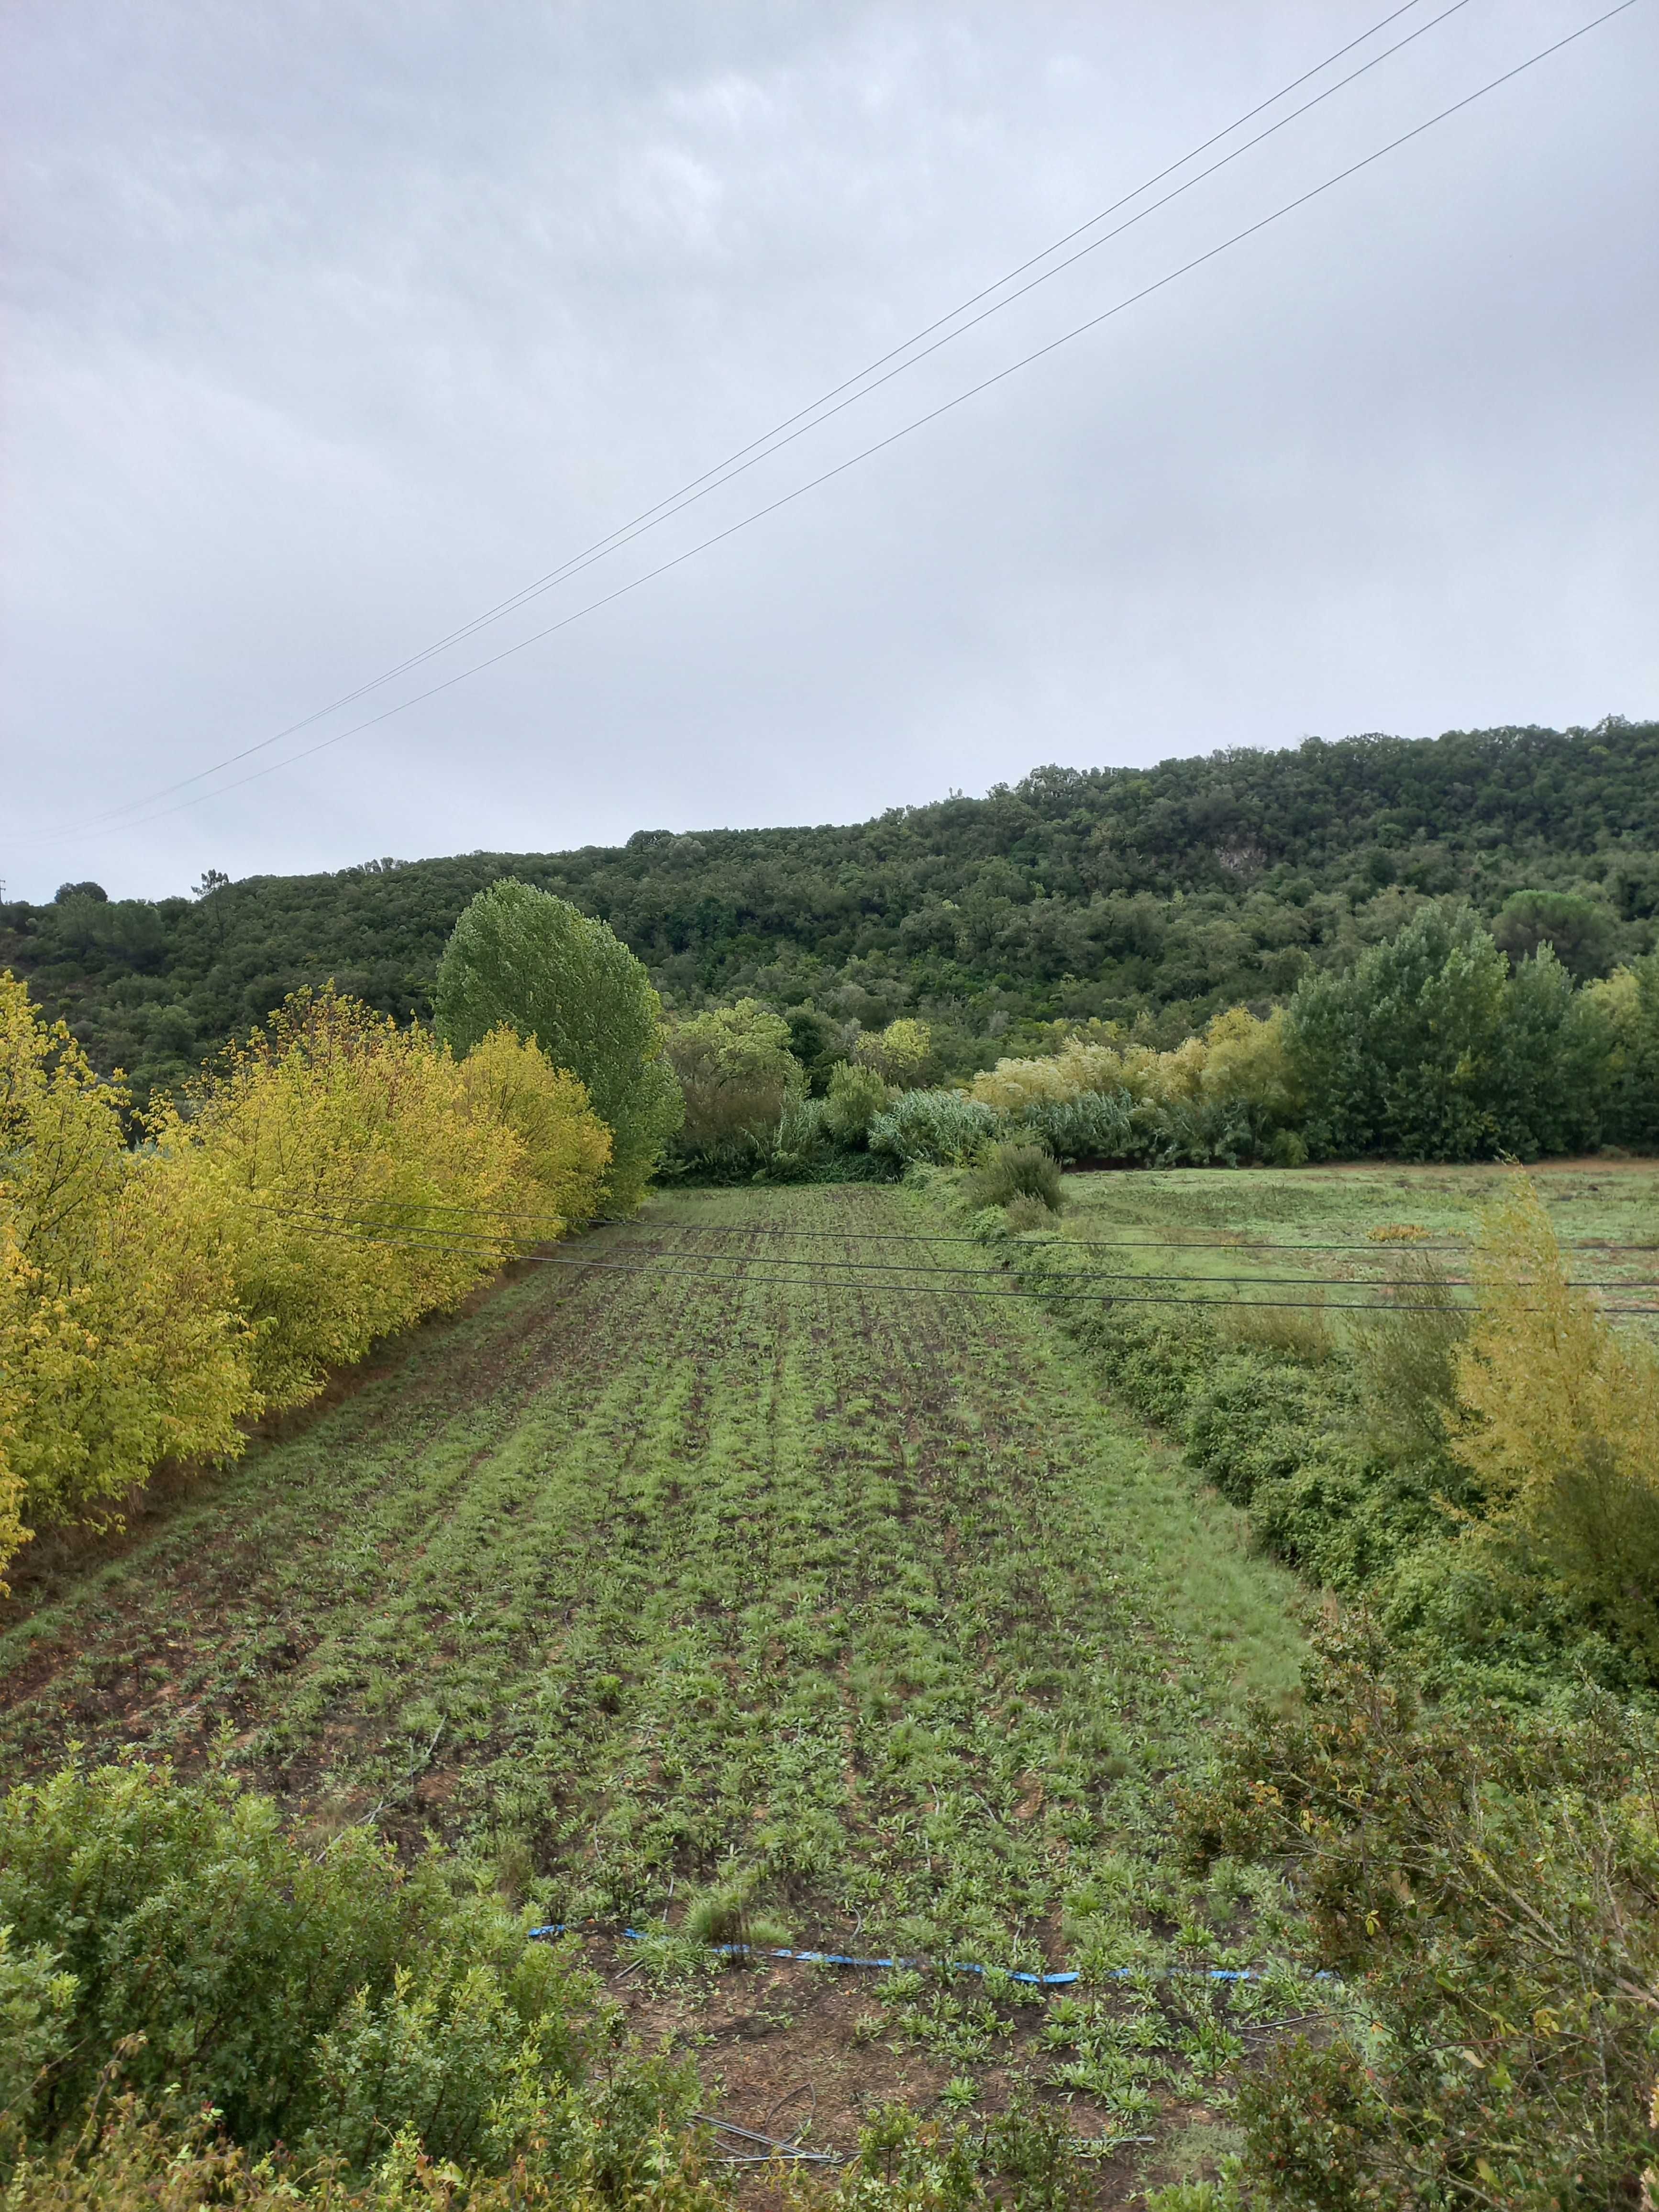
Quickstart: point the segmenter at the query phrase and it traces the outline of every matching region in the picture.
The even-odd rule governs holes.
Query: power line
[[[1395,1314],[1441,1311],[1468,1314],[1468,1304],[1429,1305],[1413,1300],[1334,1299],[1322,1296],[1290,1300],[1249,1297],[1150,1295],[1109,1287],[1097,1293],[1054,1291],[1047,1287],[1053,1281],[1087,1281],[1115,1285],[1143,1281],[1205,1282],[1211,1278],[1057,1273],[1036,1280],[1013,1276],[1006,1289],[978,1292],[954,1280],[949,1284],[894,1283],[837,1275],[835,1279],[799,1275],[761,1275],[663,1266],[654,1255],[619,1263],[567,1254],[511,1252],[511,1240],[454,1237],[422,1230],[325,1225],[350,1217],[317,1217],[261,1207],[274,1217],[295,1223],[309,1235],[465,1257],[494,1257],[610,1273],[805,1289],[838,1289],[1027,1300],[1030,1295],[1047,1301],[1198,1306],[1219,1305],[1337,1313],[1358,1310],[1386,1310]],[[987,1279],[994,1273],[989,1268],[963,1268],[846,1262],[844,1267]],[[756,1261],[736,1255],[720,1256],[715,1265],[728,1270],[752,1268]],[[1659,1306],[1620,1307],[1610,1311],[1640,1314],[1659,1312]],[[769,1257],[763,1265],[804,1267],[811,1263]],[[1277,1284],[1283,1278],[1227,1279]],[[1659,1285],[1635,1283],[1615,1287],[1642,1290]]]
[[[1293,1243],[1242,1236],[1213,1239],[1194,1238],[1150,1239],[1077,1237],[1075,1243],[1106,1249],[1273,1250],[1297,1253],[1364,1251],[1380,1257],[1401,1252],[1463,1251],[1473,1240],[1469,1237]],[[776,1236],[844,1241],[965,1243],[978,1243],[983,1240],[971,1232],[948,1234],[896,1230],[892,1233],[801,1230],[769,1224],[658,1224],[639,1218],[596,1219],[590,1226],[678,1235]],[[1557,1240],[1567,1249],[1594,1249],[1613,1253],[1659,1251],[1659,1244],[1613,1243],[1602,1239]],[[560,1217],[514,1217],[555,1219]]]
[[[100,825],[192,785],[277,744],[410,671],[499,620],[708,495],[937,350],[933,345],[879,377],[876,374],[1146,192],[1419,4],[1421,0],[1406,0],[1378,22],[1110,204],[724,459],[544,575],[392,668],[251,746],[142,799],[125,803],[94,817],[88,828]],[[1122,224],[938,341],[942,346],[1103,245],[1340,91],[1466,6],[1469,0],[1453,0],[1452,5],[1346,77]]]
[[[908,1294],[1030,1304],[1030,1297],[1016,1278],[1005,1290],[975,1291],[961,1285],[899,1284],[714,1273],[660,1265],[650,1260],[621,1264],[561,1254],[507,1254],[503,1257],[515,1261],[652,1279],[668,1278],[732,1285],[873,1291],[878,1294]],[[1346,1302],[1334,1307],[1322,1301],[1272,1301],[1227,1297],[1201,1298],[1042,1292],[1051,1302],[1245,1306],[1333,1311],[1378,1309],[1399,1311],[1391,1302]],[[384,1244],[462,1255],[478,1249],[427,1241],[415,1235],[307,1226],[307,1233],[340,1240]],[[1468,1311],[1467,1307],[1417,1308],[1411,1310]],[[1658,1308],[1630,1310],[1658,1312]]]
[[[1619,0],[1619,4],[1502,73],[1438,112],[1189,260],[843,460],[671,558],[519,641],[370,717],[228,785],[139,817],[137,827],[234,792],[337,744],[450,690],[640,589],[844,474],[1285,218],[1635,5],[1637,0]],[[63,832],[53,842],[81,832]]]
[[[598,1217],[578,1222],[567,1216],[469,1206],[454,1201],[422,1200],[427,1212],[457,1213],[490,1220],[551,1227],[560,1235],[574,1231],[635,1231],[661,1237],[711,1235],[786,1237],[842,1243],[918,1243],[981,1245],[985,1239],[971,1231],[947,1233],[896,1229],[890,1232],[801,1229],[782,1224],[659,1223],[639,1217]],[[1087,1249],[1171,1250],[1283,1251],[1290,1254],[1359,1251],[1381,1258],[1400,1253],[1464,1250],[1471,1240],[1468,1237],[1442,1240],[1377,1240],[1304,1244],[1249,1237],[1146,1239],[1080,1237],[1067,1240]],[[1659,1251],[1659,1244],[1613,1243],[1603,1239],[1557,1240],[1565,1248],[1620,1253]],[[356,1218],[319,1215],[319,1219]]]
[[[333,1213],[318,1209],[261,1206],[257,1209],[286,1219],[434,1239],[433,1248],[497,1249],[517,1241],[509,1232],[420,1221],[394,1221],[370,1213]],[[1045,1270],[1044,1281],[1295,1284],[1313,1287],[1305,1275],[1250,1275],[1231,1270],[1206,1273],[1140,1273],[1133,1269],[1061,1268]],[[766,1264],[793,1267],[818,1267],[846,1271],[984,1276],[988,1268],[912,1261],[840,1260],[775,1253],[766,1255]],[[1577,1289],[1659,1289],[1659,1280],[1624,1277],[1606,1281],[1567,1278],[1565,1286]],[[1410,1291],[1415,1286],[1386,1276],[1320,1278],[1335,1287],[1384,1285]],[[704,1255],[722,1265],[746,1265],[762,1255],[726,1252]],[[526,1216],[495,1215],[483,1208],[465,1210],[483,1219],[526,1220]],[[1448,1288],[1474,1288],[1471,1278],[1442,1277]],[[1185,1246],[1148,1248],[1182,1250]]]

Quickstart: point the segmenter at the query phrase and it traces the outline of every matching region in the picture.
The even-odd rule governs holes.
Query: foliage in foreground
[[[664,2115],[678,2119],[690,2099],[690,2080],[662,2066],[612,2063],[593,2074],[606,2043],[589,1986],[490,1898],[457,1893],[436,1853],[404,1868],[377,1835],[350,1828],[318,1850],[282,1830],[276,1806],[218,1778],[185,1787],[165,1770],[126,1763],[16,1788],[0,1805],[0,2012],[9,2031],[0,2062],[0,2151],[11,2159],[75,2139],[109,2075],[142,2097],[214,2110],[231,2140],[252,2153],[284,2142],[303,2160],[360,2177],[416,2153],[486,2173],[557,2172],[586,2134],[603,2124],[625,2159]]]
[[[222,2133],[211,2112],[180,2110],[177,2096],[161,2100],[160,2116],[130,2092],[106,2099],[75,2141],[26,2161],[0,2193],[5,2212],[193,2212],[210,2203],[233,2212],[714,2212],[732,2203],[732,2175],[702,2128],[674,2127],[665,2120],[617,2136],[604,2101],[582,2116],[553,2168],[536,2145],[502,2174],[470,2171],[429,2155],[408,2135],[398,2137],[370,2177],[356,2179],[329,2161],[307,2165],[285,2154],[252,2154]],[[776,2165],[767,2174],[770,2201],[782,2212],[976,2212],[976,2208],[1015,2203],[1029,2212],[1062,2212],[1095,2202],[1091,2178],[1069,2150],[1060,2117],[1019,2104],[976,2130],[952,2130],[896,2106],[876,2111],[861,2134],[858,2152],[838,2171]]]
[[[126,1762],[14,1790],[0,1811],[0,2204],[74,2208],[317,2207],[544,2206],[551,2212],[633,2205],[682,2212],[727,2201],[719,2159],[691,2118],[695,2075],[628,2048],[593,1984],[432,1852],[405,1867],[378,1837],[351,1828],[324,1845],[283,1829],[275,1804],[218,1777],[184,1786],[166,1770]],[[1085,2177],[1066,2150],[1065,2115],[1019,2101],[1001,2118],[955,2134],[896,2106],[873,2115],[848,2170],[825,2180],[779,2175],[781,2198],[799,2209],[888,2206],[935,2212],[988,2203],[987,2182],[1018,2182],[1023,2203],[1060,2209],[1079,2200]]]
[[[1442,2212],[1442,2208],[1503,2205],[1515,2212],[1566,2212],[1633,2201],[1649,2149],[1648,2107],[1659,2062],[1659,1747],[1650,1727],[1606,1697],[1587,1693],[1571,1713],[1520,1721],[1488,1708],[1443,1715],[1426,1706],[1373,1626],[1362,1621],[1319,1633],[1293,1712],[1262,1709],[1226,1743],[1220,1779],[1185,1802],[1187,1844],[1195,1864],[1264,1861],[1284,1871],[1304,1914],[1313,1960],[1346,1985],[1350,2024],[1327,2043],[1297,2039],[1242,2084],[1237,2106],[1246,2139],[1237,2189],[1244,2203],[1294,2212]]]

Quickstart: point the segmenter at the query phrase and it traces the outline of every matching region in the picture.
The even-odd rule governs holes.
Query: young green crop
[[[217,1756],[324,1833],[363,1820],[413,1850],[441,1835],[471,1869],[549,1920],[781,1933],[813,1948],[1084,1972],[1094,2041],[1037,2051],[1045,1999],[1006,1978],[939,1979],[878,1993],[882,2037],[930,2052],[952,2073],[1018,2063],[1132,2134],[1149,2094],[1179,2102],[1206,2052],[1212,1984],[1167,1978],[1167,1968],[1244,1966],[1274,1942],[1270,1884],[1224,1913],[1170,1865],[1164,1843],[1167,1778],[1203,1769],[1212,1719],[1246,1687],[1282,1692],[1297,1663],[1283,1573],[1243,1551],[1236,1518],[1103,1407],[1083,1360],[1030,1305],[853,1289],[823,1268],[801,1285],[700,1279],[683,1243],[635,1231],[602,1234],[579,1253],[636,1273],[529,1271],[470,1316],[426,1328],[345,1403],[209,1485],[110,1565],[66,1579],[1,1639],[0,1771],[15,1778],[56,1762],[70,1738],[99,1755],[129,1741],[172,1754],[186,1771]],[[907,1192],[848,1186],[659,1200],[655,1225],[828,1232],[787,1249],[927,1258],[938,1218]],[[1154,2058],[1108,2063],[1101,2039],[1113,2020],[1136,2022]],[[720,1239],[770,1261],[776,1237]]]

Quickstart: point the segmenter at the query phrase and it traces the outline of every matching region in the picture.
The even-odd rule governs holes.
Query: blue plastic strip
[[[927,1970],[933,1963],[924,1959],[874,1958],[788,1948],[768,1948],[758,1951],[745,1944],[725,1944],[713,1947],[719,1955],[768,1957],[793,1961],[879,1971]],[[1131,1979],[1148,1972],[1158,1978],[1202,1978],[1227,1983],[1262,1979],[1260,1969],[1149,1969],[1125,1966],[1103,1971],[1103,1978]],[[1051,1987],[1074,1984],[1083,1978],[1080,1970],[1043,1973],[992,1968],[976,1963],[951,1961],[948,1972],[981,1976],[1003,1972],[1011,1981],[1028,1985]],[[550,1940],[592,1923],[547,1923],[528,1930],[529,1940]],[[622,1931],[626,1941],[651,1941],[652,1933],[627,1927]]]

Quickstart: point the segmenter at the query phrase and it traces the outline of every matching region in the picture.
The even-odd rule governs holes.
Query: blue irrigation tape
[[[745,1944],[729,1943],[711,1947],[719,1955],[767,1957],[794,1961],[881,1971],[929,1968],[934,1962],[924,1959],[865,1957],[782,1948],[758,1949]],[[1253,1981],[1263,1978],[1256,1969],[1146,1969],[1125,1966],[1104,1971],[1103,1978],[1131,1979],[1148,1971],[1161,1978],[1200,1978],[1225,1982]],[[994,1968],[975,1963],[951,1961],[948,1972],[975,1975],[1004,1972],[1010,1980],[1027,1985],[1051,1987],[1074,1984],[1084,1978],[1079,1970],[1044,1973]],[[550,1941],[563,1934],[577,1932],[586,1923],[547,1923],[528,1930],[529,1940]],[[650,1941],[652,1933],[625,1926],[622,1933],[627,1941]]]

